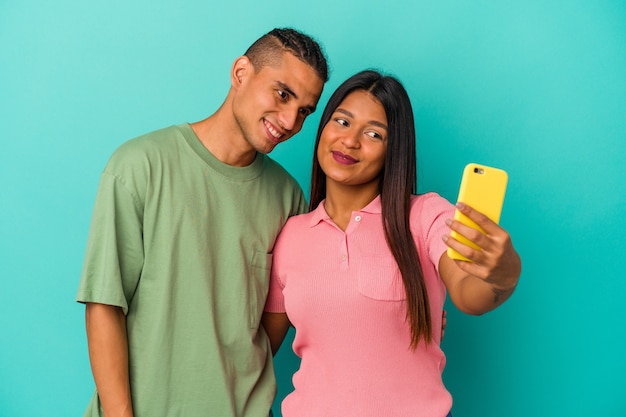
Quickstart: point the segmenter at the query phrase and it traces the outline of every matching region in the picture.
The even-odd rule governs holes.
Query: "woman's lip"
[[[333,158],[339,163],[346,165],[350,165],[355,163],[359,161],[348,155],[342,153],[338,151],[331,151]]]

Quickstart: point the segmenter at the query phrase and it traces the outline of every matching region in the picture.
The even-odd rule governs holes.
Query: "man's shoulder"
[[[303,190],[297,180],[280,164],[268,156],[263,154],[264,164],[261,182],[269,198],[276,203],[285,205],[289,210],[289,215],[295,215],[306,211],[307,205]]]
[[[264,173],[273,177],[273,180],[281,180],[294,186],[300,187],[296,179],[279,163],[267,155],[263,155],[264,159]]]
[[[178,145],[180,139],[184,139],[179,126],[168,126],[130,139],[121,144],[112,154],[108,165],[125,164],[148,159],[159,155],[166,154],[169,149]]]
[[[174,125],[149,132],[133,138],[123,143],[116,151],[116,153],[137,152],[148,152],[154,149],[159,149],[172,144],[173,140],[178,138],[182,138],[181,125]]]

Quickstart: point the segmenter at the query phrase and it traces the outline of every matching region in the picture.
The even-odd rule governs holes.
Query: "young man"
[[[268,339],[259,324],[267,292],[272,249],[276,237],[288,217],[306,210],[302,191],[295,180],[265,154],[300,131],[305,118],[314,111],[328,76],[326,59],[318,44],[309,37],[292,29],[275,29],[257,40],[231,67],[231,87],[223,104],[213,115],[197,123],[174,126],[144,135],[122,145],[113,155],[103,172],[96,200],[77,300],[86,304],[86,322],[90,359],[97,390],[84,416],[128,416],[147,417],[172,416],[267,416],[275,394],[275,382]]]

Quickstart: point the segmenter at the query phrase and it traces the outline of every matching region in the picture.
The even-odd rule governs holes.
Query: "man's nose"
[[[282,128],[288,131],[293,131],[296,127],[298,122],[299,108],[294,109],[290,108],[289,109],[285,109],[280,113],[279,118],[280,123]]]

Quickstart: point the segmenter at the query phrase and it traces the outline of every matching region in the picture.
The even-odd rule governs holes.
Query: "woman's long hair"
[[[432,339],[432,330],[430,310],[426,287],[415,243],[411,234],[409,217],[411,194],[416,194],[416,176],[415,133],[413,112],[407,92],[396,78],[383,75],[376,71],[367,70],[356,74],[341,84],[331,97],[322,115],[316,138],[311,183],[310,210],[314,210],[326,196],[326,176],[320,166],[317,156],[317,151],[322,131],[341,102],[351,93],[358,90],[366,91],[381,103],[385,111],[388,124],[388,140],[384,166],[380,176],[379,190],[381,195],[382,215],[386,240],[401,273],[405,289],[407,302],[407,315],[411,332],[411,347],[415,348],[422,337],[428,344]]]

